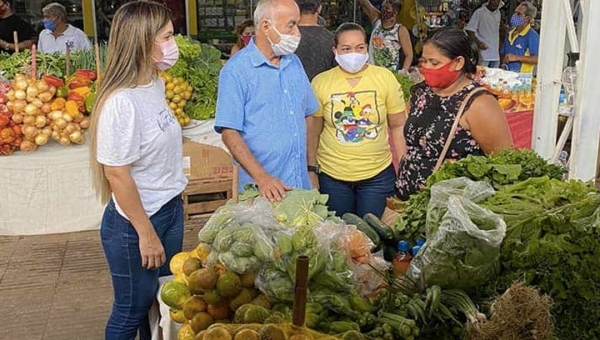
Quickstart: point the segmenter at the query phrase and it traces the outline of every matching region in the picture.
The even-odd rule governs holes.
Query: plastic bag
[[[478,203],[494,195],[495,191],[491,185],[486,182],[481,181],[477,182],[465,177],[461,177],[440,182],[432,186],[430,193],[430,200],[428,204],[426,220],[426,233],[427,239],[433,238],[448,207],[448,200],[450,196],[458,196],[463,197],[475,203]]]
[[[506,225],[501,217],[461,196],[449,196],[447,204],[447,212],[443,217],[436,235],[427,241],[418,254],[412,261],[407,275],[413,279],[429,285],[438,285],[445,288],[458,288],[467,291],[476,289],[490,280],[497,274],[500,268],[499,260],[501,244],[506,232]]]

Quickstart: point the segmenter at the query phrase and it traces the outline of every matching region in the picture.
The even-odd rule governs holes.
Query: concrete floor
[[[99,231],[34,236],[9,237],[0,235],[0,340],[97,340],[104,339],[104,328],[112,302],[112,289],[110,277],[100,242]],[[197,242],[197,234],[208,218],[202,217],[186,223],[184,239],[184,250],[191,250]]]

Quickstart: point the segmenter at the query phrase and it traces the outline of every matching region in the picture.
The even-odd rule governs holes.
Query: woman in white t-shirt
[[[127,3],[117,11],[113,20],[109,39],[107,64],[93,111],[91,128],[91,164],[96,192],[106,205],[101,225],[101,239],[113,281],[114,303],[106,328],[106,339],[134,339],[139,330],[141,339],[150,339],[148,312],[152,305],[159,287],[158,277],[170,274],[168,264],[171,257],[181,250],[183,237],[183,211],[181,194],[187,183],[182,167],[182,139],[180,127],[164,98],[165,85],[157,75],[157,70],[165,70],[177,61],[179,53],[173,37],[173,28],[168,8],[159,3],[141,1]]]

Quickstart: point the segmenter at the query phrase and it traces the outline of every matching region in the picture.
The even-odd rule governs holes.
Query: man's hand
[[[520,56],[513,54],[507,54],[504,59],[504,63],[517,62],[519,62],[521,58],[520,57]]]
[[[309,176],[312,184],[313,189],[319,189],[319,181],[318,174],[317,174],[314,172],[309,172]]]
[[[146,235],[139,235],[139,245],[143,267],[149,270],[156,269],[160,268],[166,261],[166,257],[165,253],[164,248],[154,229]]]
[[[266,198],[271,202],[275,201],[279,201],[283,199],[286,195],[286,191],[293,190],[282,182],[278,179],[267,174],[266,174],[256,179],[256,184],[261,195]]]

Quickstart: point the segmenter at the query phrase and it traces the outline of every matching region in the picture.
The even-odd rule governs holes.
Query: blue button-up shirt
[[[292,55],[282,56],[279,67],[273,66],[252,42],[238,53],[224,65],[219,77],[215,129],[219,134],[225,127],[239,131],[245,142],[256,159],[270,175],[280,179],[285,185],[296,188],[311,189],[311,184],[307,169],[306,140],[306,128],[305,117],[312,115],[319,106],[298,56]],[[239,180],[240,192],[245,184],[255,182],[244,169],[240,168]]]

